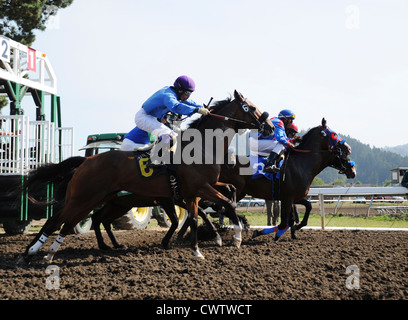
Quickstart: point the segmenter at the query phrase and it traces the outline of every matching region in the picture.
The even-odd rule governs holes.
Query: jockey
[[[286,134],[285,129],[289,129],[295,118],[295,114],[291,110],[285,109],[279,113],[278,117],[274,117],[270,119],[273,124],[275,128],[274,134],[269,137],[264,137],[260,134],[255,138],[250,135],[249,144],[252,151],[262,156],[269,156],[264,168],[263,171],[269,173],[275,173],[279,171],[279,169],[275,163],[282,151],[284,151],[286,147],[294,147],[295,138],[289,139]],[[252,150],[256,147],[253,146],[257,146],[257,150]]]
[[[285,130],[286,134],[289,139],[294,138],[299,135],[298,134],[299,130],[298,131],[298,126],[292,122],[289,127]]]
[[[177,133],[163,123],[161,119],[170,111],[176,114],[180,114],[190,116],[195,113],[199,113],[203,115],[207,115],[211,112],[204,107],[198,104],[189,98],[191,94],[195,89],[195,83],[190,77],[183,75],[177,78],[172,86],[167,86],[159,90],[144,102],[141,109],[136,113],[135,120],[136,126],[143,131],[150,133],[159,137],[167,145],[169,145],[171,139],[174,139],[177,135]],[[153,161],[149,166],[160,166],[163,164]],[[156,144],[151,151],[151,155],[153,155]]]

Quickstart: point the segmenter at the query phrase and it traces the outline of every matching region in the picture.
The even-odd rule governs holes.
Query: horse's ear
[[[322,127],[326,127],[327,122],[326,122],[325,118],[322,118]]]
[[[235,90],[234,91],[234,95],[235,99],[242,101],[244,100],[244,99],[243,95]]]

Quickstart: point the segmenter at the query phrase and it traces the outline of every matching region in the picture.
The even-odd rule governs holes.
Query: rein
[[[230,121],[243,124],[249,125],[255,128],[259,128],[258,127],[257,125],[252,123],[248,123],[248,122],[237,119],[224,116],[216,114],[210,113],[207,115],[226,121]]]

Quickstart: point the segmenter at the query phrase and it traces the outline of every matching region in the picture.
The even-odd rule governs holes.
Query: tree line
[[[408,167],[408,156],[402,156],[396,153],[388,151],[365,144],[349,136],[340,134],[340,136],[344,137],[352,149],[351,160],[355,161],[356,165],[357,175],[355,179],[349,180],[343,175],[338,174],[338,170],[331,168],[327,168],[318,175],[315,184],[340,184],[343,180],[343,184],[356,183],[368,184],[376,186],[384,186],[391,178],[391,170],[400,167]]]

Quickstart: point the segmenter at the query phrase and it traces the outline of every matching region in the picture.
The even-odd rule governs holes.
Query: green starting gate
[[[47,163],[53,163],[61,161],[73,155],[73,129],[61,127],[61,106],[60,98],[57,94],[57,81],[50,62],[46,54],[2,36],[0,36],[0,96],[6,97],[9,102],[9,115],[0,115],[0,222],[7,233],[23,233],[34,219],[49,218],[57,209],[53,205],[45,206],[34,205],[28,201],[25,193],[16,191],[22,184],[31,170]],[[30,95],[34,101],[36,108],[35,120],[31,121],[24,113],[22,106],[23,98]],[[52,196],[53,188],[51,184],[43,190],[38,191],[37,198],[47,199]],[[46,120],[46,97],[49,97],[50,105],[50,120]]]

